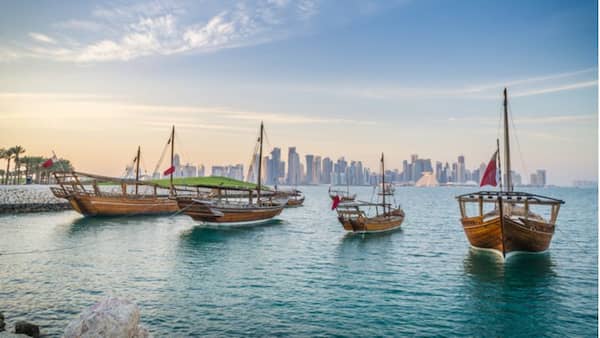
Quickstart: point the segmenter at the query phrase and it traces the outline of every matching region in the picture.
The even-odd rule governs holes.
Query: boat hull
[[[286,207],[298,207],[303,205],[304,199],[305,198],[300,198],[302,199],[289,199],[286,204]]]
[[[122,216],[145,215],[157,215],[174,213],[178,211],[177,203],[173,200],[166,197],[142,196],[135,197],[117,196],[93,196],[89,195],[85,196],[71,195],[66,197],[74,210],[85,216]]]
[[[357,233],[371,233],[391,231],[399,229],[403,223],[404,215],[395,215],[380,216],[371,218],[349,218],[341,216],[337,218],[346,231]]]
[[[530,252],[534,253],[546,251],[549,247],[554,233],[554,226],[548,223],[521,218],[517,219],[509,217],[504,217],[503,225],[499,216],[484,221],[482,217],[462,218],[463,229],[471,245],[476,248],[492,250],[506,257],[509,253],[524,252]]]
[[[181,211],[195,220],[211,224],[249,224],[263,222],[272,219],[280,214],[286,204],[269,206],[234,206],[218,205],[207,202],[199,201],[189,198],[178,198],[177,202]]]

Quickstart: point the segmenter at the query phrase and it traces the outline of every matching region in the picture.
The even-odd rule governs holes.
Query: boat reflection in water
[[[471,248],[464,260],[464,268],[465,274],[475,277],[478,281],[507,283],[513,286],[534,286],[538,282],[546,279],[555,275],[553,269],[554,263],[553,263],[549,252],[541,253],[525,253],[513,256],[511,259],[505,262],[501,256],[492,252]]]

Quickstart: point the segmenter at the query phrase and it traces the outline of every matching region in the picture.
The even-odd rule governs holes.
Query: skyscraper
[[[458,156],[457,173],[456,172],[457,180],[455,180],[459,183],[464,183],[466,180],[466,174],[465,159],[463,155],[459,155],[461,156]]]
[[[326,157],[323,159],[322,168],[321,183],[327,184],[331,184],[332,183],[332,179],[333,163],[329,157]]]
[[[315,155],[309,154],[305,155],[306,161],[306,174],[305,183],[308,184],[312,184],[313,182],[313,178],[315,177],[314,156]]]
[[[296,147],[289,147],[288,154],[288,169],[287,184],[292,185],[296,185],[300,183],[299,180],[301,175],[300,170],[300,165],[299,156],[296,151]]]
[[[322,169],[321,168],[322,164],[321,160],[321,156],[316,156],[314,160],[314,171],[315,175],[313,178],[313,184],[319,184],[321,180],[321,173]]]

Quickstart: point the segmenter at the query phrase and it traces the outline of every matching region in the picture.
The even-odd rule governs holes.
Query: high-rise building
[[[289,147],[288,152],[288,169],[287,184],[292,185],[296,185],[301,183],[301,176],[302,172],[301,172],[299,156],[296,151],[296,147]]]
[[[315,155],[309,154],[305,155],[306,161],[306,172],[305,181],[304,183],[308,184],[312,184],[313,182],[313,178],[315,177],[314,156]]]
[[[436,163],[435,176],[437,181],[441,183],[442,172],[443,170],[443,166],[442,162],[437,161]]]
[[[459,155],[461,156],[458,156],[458,160],[456,172],[456,178],[457,178],[456,182],[461,183],[463,183],[467,181],[466,172],[465,159],[463,155]]]
[[[314,171],[313,184],[319,184],[321,180],[322,165],[321,156],[316,156],[314,160]]]
[[[322,166],[321,183],[326,184],[331,184],[332,182],[333,163],[329,157],[326,157],[323,159]]]
[[[537,176],[537,181],[539,186],[543,186],[542,187],[546,185],[546,170],[540,169],[539,168],[536,172]]]

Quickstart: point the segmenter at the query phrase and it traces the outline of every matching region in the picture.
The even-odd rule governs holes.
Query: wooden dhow
[[[482,191],[456,196],[460,209],[462,226],[466,236],[472,247],[480,249],[490,250],[499,254],[505,258],[515,253],[524,252],[536,253],[545,251],[549,248],[555,229],[560,206],[565,203],[562,200],[530,193],[513,191],[511,176],[507,89],[504,89],[504,153],[505,175],[504,190],[500,182],[500,191]],[[481,185],[489,184],[495,186],[496,167],[501,169],[499,140],[497,143],[497,149],[483,177]],[[538,211],[545,211],[543,217]],[[490,182],[484,182],[488,178]]]
[[[135,165],[135,179],[125,179],[73,171],[74,172],[54,172],[53,174],[59,187],[50,187],[55,197],[66,199],[75,211],[85,216],[121,216],[144,215],[154,215],[174,213],[178,210],[177,203],[169,197],[173,194],[172,177],[173,175],[171,171],[171,187],[167,188],[148,182],[140,181],[140,146],[134,161]],[[175,128],[173,127],[168,144],[171,144],[171,167],[172,169],[174,138]],[[101,189],[108,186],[112,187],[114,191],[108,191]]]
[[[277,198],[275,194],[270,193],[268,197],[262,196],[261,176],[262,170],[261,161],[259,160],[258,165],[257,185],[255,189],[228,187],[202,186],[195,187],[212,189],[213,191],[209,197],[205,196],[177,196],[176,201],[181,211],[195,220],[208,224],[229,225],[233,225],[254,224],[268,221],[279,215],[287,203],[287,198]],[[258,159],[262,158],[262,153],[264,133],[264,126],[261,121],[260,130]],[[247,198],[241,198],[245,191]]]
[[[391,231],[399,229],[405,217],[404,211],[399,207],[394,207],[386,200],[386,196],[393,196],[389,189],[385,189],[385,183],[384,156],[382,153],[381,160],[382,174],[381,178],[382,182],[381,186],[383,188],[378,196],[382,197],[382,203],[360,202],[362,201],[341,203],[337,205],[334,199],[334,206],[337,211],[339,221],[345,230],[356,233],[367,233]],[[375,216],[367,216],[366,208],[374,208]],[[341,202],[341,199],[336,201]]]
[[[290,191],[280,190],[279,190],[275,192],[275,196],[279,197],[280,198],[287,198],[286,208],[290,208],[299,207],[303,205],[305,199],[305,195],[300,191],[295,188]]]
[[[349,190],[349,186],[347,183],[346,190],[335,189],[331,189],[331,185],[328,190],[329,196],[333,202],[336,198],[339,198],[341,202],[347,202],[354,201],[356,198],[356,194],[351,194]]]

